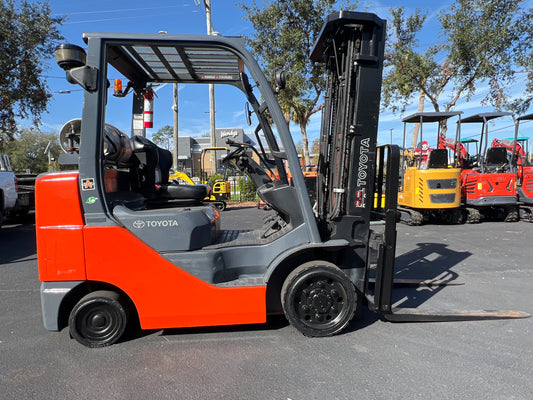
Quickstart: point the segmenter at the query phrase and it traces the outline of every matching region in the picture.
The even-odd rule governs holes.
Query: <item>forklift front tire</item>
[[[281,292],[281,300],[284,312],[290,324],[306,336],[315,337],[323,337],[335,335],[345,329],[354,316],[357,306],[357,295],[353,284],[343,271],[333,264],[325,261],[313,261],[301,265],[289,274],[284,283]]]
[[[111,291],[95,291],[84,296],[75,306],[72,310],[69,317],[69,328],[71,336],[83,345],[91,348],[95,348],[109,346],[115,343],[122,335],[125,331],[128,319],[128,315],[127,310],[120,301],[118,293]]]

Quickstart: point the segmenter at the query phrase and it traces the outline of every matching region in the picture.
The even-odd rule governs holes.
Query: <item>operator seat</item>
[[[169,172],[172,165],[172,155],[170,151],[159,147],[149,140],[141,136],[135,136],[131,138],[133,152],[139,161],[138,167],[141,193],[147,197],[149,203],[163,205],[170,203],[189,206],[196,205],[201,205],[201,201],[210,194],[210,187],[207,185],[195,185],[169,184]]]
[[[428,160],[428,168],[432,169],[433,168],[447,168],[448,166],[448,159],[447,150],[445,149],[434,149],[429,153]]]
[[[209,185],[201,184],[194,185],[184,184],[169,183],[169,175],[172,164],[172,155],[170,151],[157,147],[158,157],[159,160],[157,173],[159,173],[159,178],[157,182],[159,185],[158,193],[161,198],[175,200],[188,200],[186,199],[202,200],[211,194],[211,189]]]
[[[503,147],[492,147],[487,150],[485,161],[485,165],[488,170],[496,170],[501,169],[508,163],[507,154],[507,150]]]

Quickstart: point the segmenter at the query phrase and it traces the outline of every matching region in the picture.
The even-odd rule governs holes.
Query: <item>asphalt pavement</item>
[[[286,323],[283,317],[271,318],[266,325],[131,332],[122,342],[103,349],[88,349],[69,338],[68,328],[58,333],[45,331],[41,317],[34,225],[8,224],[0,229],[0,398],[9,399],[403,399],[531,399],[533,391],[533,319],[432,323],[390,323],[365,309],[361,320],[353,322],[345,333],[331,338],[306,338]],[[513,309],[533,313],[533,224],[525,223],[486,222],[476,225],[427,225],[419,227],[398,226],[397,277],[454,278],[464,281],[464,285],[433,288],[403,289],[394,293],[396,306],[409,307],[457,309]],[[231,208],[223,214],[230,222],[238,209]],[[249,206],[250,222],[257,209]]]

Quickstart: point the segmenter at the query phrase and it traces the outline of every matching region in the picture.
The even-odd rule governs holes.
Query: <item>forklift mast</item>
[[[325,98],[320,136],[320,150],[318,162],[316,209],[317,223],[322,240],[344,239],[349,243],[345,263],[353,267],[352,278],[359,292],[365,294],[370,308],[379,312],[389,313],[391,309],[391,298],[393,281],[396,240],[396,215],[398,184],[399,156],[399,146],[377,146],[377,136],[383,63],[386,22],[373,14],[343,11],[331,15],[327,18],[310,57],[312,61],[324,63],[327,76]],[[371,228],[371,220],[379,220],[383,222],[381,233]],[[370,278],[371,270],[375,266],[377,271],[376,278]],[[369,289],[369,278],[375,283],[373,293]],[[377,255],[377,265],[373,265],[372,255]]]
[[[324,63],[327,76],[327,82],[320,137],[320,150],[318,164],[317,203],[317,212],[322,240],[350,237],[364,241],[368,234],[370,217],[374,192],[374,178],[376,166],[376,150],[381,81],[385,38],[385,21],[372,14],[341,11],[328,17],[311,54],[311,60]]]

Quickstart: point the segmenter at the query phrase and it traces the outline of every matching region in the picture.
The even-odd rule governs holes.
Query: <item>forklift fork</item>
[[[376,177],[377,198],[380,199],[385,196],[384,208],[381,201],[374,202],[373,219],[381,219],[385,222],[383,232],[377,232],[372,230],[370,234],[369,248],[378,253],[375,268],[375,278],[370,276],[372,266],[371,257],[368,257],[365,282],[365,293],[369,308],[373,311],[382,314],[388,321],[403,322],[433,322],[529,318],[530,314],[524,312],[509,310],[427,310],[415,308],[398,308],[392,306],[392,295],[394,287],[399,285],[434,286],[460,285],[464,283],[459,281],[442,279],[438,280],[394,279],[395,269],[395,247],[396,241],[397,199],[400,152],[398,146],[378,146]],[[382,191],[384,179],[387,179],[386,190],[384,194]],[[373,285],[373,291],[369,290]]]

